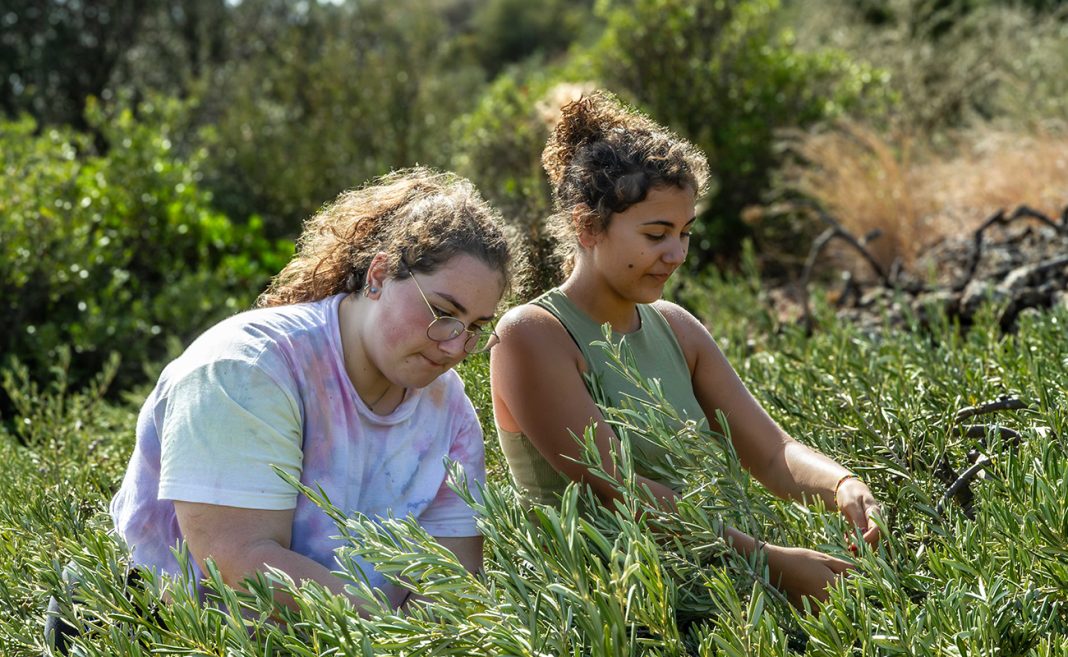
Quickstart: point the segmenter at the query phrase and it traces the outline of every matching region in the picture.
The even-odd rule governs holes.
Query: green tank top
[[[628,334],[612,333],[612,341],[627,346],[643,379],[658,379],[665,398],[679,413],[692,420],[703,420],[705,416],[694,394],[690,372],[679,343],[667,320],[652,305],[641,305],[637,305],[640,321],[639,329]],[[613,368],[605,348],[594,344],[606,340],[602,327],[572,302],[557,287],[531,302],[545,309],[559,320],[580,349],[587,366],[586,386],[594,400],[606,407],[618,407],[629,396],[648,399],[647,395]],[[527,503],[556,504],[569,480],[550,465],[523,433],[503,430],[498,424],[497,431],[501,447],[518,490]],[[640,436],[632,435],[631,440],[636,472],[655,481],[660,479],[650,466],[661,464],[665,453],[661,447]]]

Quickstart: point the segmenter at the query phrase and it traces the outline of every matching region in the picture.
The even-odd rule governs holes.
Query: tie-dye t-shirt
[[[477,417],[458,375],[450,370],[423,389],[410,389],[404,401],[389,415],[376,416],[358,396],[345,370],[338,323],[338,306],[344,294],[318,302],[247,311],[213,326],[166,368],[142,408],[138,421],[136,445],[122,485],[110,505],[117,531],[131,548],[134,563],[163,572],[177,573],[178,565],[172,551],[181,538],[172,500],[271,510],[295,509],[290,549],[336,570],[334,550],[341,544],[333,521],[274,472],[274,465],[313,488],[321,487],[333,504],[347,513],[360,512],[372,518],[413,516],[432,536],[461,537],[478,535],[473,510],[446,484],[446,458],[462,464],[471,487],[485,479],[483,440]],[[369,564],[359,564],[373,587],[385,583]]]

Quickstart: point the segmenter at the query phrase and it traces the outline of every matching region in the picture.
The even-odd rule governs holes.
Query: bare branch
[[[964,408],[958,411],[954,418],[954,422],[958,423],[971,417],[1003,410],[1016,410],[1028,408],[1028,405],[1017,398],[1011,397],[1005,397],[994,401]]]
[[[979,457],[976,463],[971,466],[960,475],[949,487],[936,507],[936,512],[941,516],[949,500],[963,495],[968,489],[969,482],[981,471],[990,465],[994,461],[984,455]],[[965,512],[970,514],[970,509],[965,507]]]
[[[999,434],[1004,441],[1014,447],[1018,446],[1022,440],[1022,435],[1018,432],[1010,428],[997,425],[966,425],[960,428],[962,434],[966,437],[973,438],[984,438],[992,431]]]

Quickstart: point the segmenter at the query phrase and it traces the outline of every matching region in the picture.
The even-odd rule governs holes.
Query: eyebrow
[[[674,228],[675,224],[669,220],[654,220],[642,223],[641,226],[654,225],[662,225],[669,228]],[[683,225],[683,229],[684,228],[693,224],[696,220],[696,215],[689,220]]]
[[[457,300],[451,295],[444,293],[435,291],[434,293],[448,302],[461,314],[467,314],[467,309]],[[488,321],[493,319],[493,315],[480,317],[474,321]]]

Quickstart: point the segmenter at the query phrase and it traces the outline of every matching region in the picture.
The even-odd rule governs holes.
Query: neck
[[[339,328],[346,371],[358,395],[373,411],[378,412],[384,409],[390,410],[400,403],[404,395],[404,388],[394,384],[372,363],[366,351],[364,339],[364,323],[360,319],[366,315],[360,307],[360,298],[356,295],[348,295],[339,306]],[[396,390],[401,390],[400,399],[396,399]]]
[[[614,331],[621,333],[628,333],[637,330],[640,326],[636,303],[621,296],[605,282],[598,272],[583,259],[579,258],[573,271],[567,280],[560,287],[569,300],[585,312],[598,324],[609,323]]]

